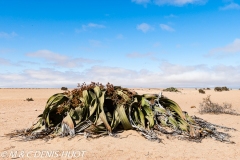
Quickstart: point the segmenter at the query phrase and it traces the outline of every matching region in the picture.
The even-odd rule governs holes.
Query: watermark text
[[[10,151],[4,151],[0,152],[0,158],[44,158],[42,159],[49,158],[70,158],[75,159],[84,157],[84,156],[86,153],[86,151],[80,150],[69,151],[53,150],[49,151],[49,150],[29,151],[21,151],[14,150]]]

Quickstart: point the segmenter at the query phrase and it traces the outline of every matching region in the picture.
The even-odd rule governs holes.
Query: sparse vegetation
[[[207,113],[220,114],[224,114],[239,115],[236,111],[232,109],[232,105],[228,103],[224,103],[221,105],[220,105],[217,103],[213,103],[210,98],[210,95],[209,95],[205,98],[203,98],[203,102],[200,103],[199,112],[200,113],[202,114]]]
[[[210,123],[196,116],[189,116],[187,112],[183,111],[177,103],[172,100],[167,98],[161,94],[147,94],[139,95],[135,92],[130,91],[129,89],[118,86],[114,86],[109,83],[105,86],[99,83],[92,83],[88,85],[85,83],[78,85],[78,88],[62,93],[55,94],[49,98],[44,108],[43,113],[38,116],[39,120],[28,129],[20,130],[7,134],[9,137],[22,137],[26,140],[43,139],[47,140],[59,136],[69,136],[73,137],[80,134],[84,135],[87,137],[94,137],[106,135],[115,136],[117,131],[133,129],[139,132],[143,136],[149,140],[154,141],[154,140],[161,141],[159,133],[160,132],[167,135],[178,136],[178,138],[199,142],[204,138],[208,136],[222,142],[231,142],[227,133],[217,131],[218,126]],[[172,86],[171,91],[177,91]],[[232,129],[227,127],[223,128]]]
[[[229,87],[228,89],[225,85],[224,87],[216,87],[215,86],[214,91],[222,92],[220,91],[229,91]]]
[[[60,89],[65,91],[69,89],[66,87],[60,87],[62,88]]]
[[[229,91],[229,87],[228,89],[225,85],[223,88],[222,86],[222,91]]]
[[[215,87],[214,90],[215,91],[221,92],[222,90],[222,88],[220,87]]]
[[[205,94],[205,91],[202,89],[197,90],[200,92],[198,93]]]
[[[177,88],[171,87],[169,88],[163,89],[163,91],[170,92],[180,92]]]
[[[34,101],[33,98],[26,98],[26,101]]]

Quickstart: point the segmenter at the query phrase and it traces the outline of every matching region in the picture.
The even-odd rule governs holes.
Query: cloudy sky
[[[0,0],[0,87],[63,87],[76,87],[78,83],[96,81],[104,84],[108,82],[127,87],[205,87],[226,86],[234,88],[240,88],[240,0],[100,0],[62,1],[36,0],[32,1],[26,0]]]

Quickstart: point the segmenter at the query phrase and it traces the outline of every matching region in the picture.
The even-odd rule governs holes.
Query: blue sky
[[[234,88],[240,88],[240,0],[234,0],[117,0],[113,1],[107,0],[95,1],[89,0],[73,1],[57,1],[37,0],[33,1],[21,0],[0,0],[0,87],[70,87],[76,87],[78,83],[96,81],[104,84],[108,82],[127,87],[205,87],[226,86]]]

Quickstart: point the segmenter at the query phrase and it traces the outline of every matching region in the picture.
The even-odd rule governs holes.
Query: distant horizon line
[[[54,87],[0,87],[0,89],[60,89],[61,91],[61,87],[56,87],[58,88]],[[213,89],[216,87],[173,87],[175,88],[182,89],[186,88],[184,89],[205,89],[203,88],[207,89],[208,88]],[[138,88],[153,89],[160,89],[171,88],[169,87],[121,87],[124,88]],[[240,87],[228,87],[226,88],[233,89],[240,89]],[[80,88],[78,87],[72,87],[74,88],[70,87],[71,88],[66,87],[66,88],[71,89]],[[216,86],[219,87],[225,87],[223,86]]]

